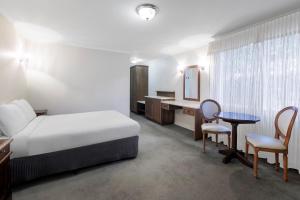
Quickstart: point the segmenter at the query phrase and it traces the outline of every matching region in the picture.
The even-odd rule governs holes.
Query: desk
[[[179,101],[173,100],[175,101],[165,101],[161,102],[161,109],[175,112],[176,109],[183,109],[183,113],[189,115],[194,116],[195,121],[194,134],[194,139],[197,140],[202,139],[202,129],[201,131],[202,119],[200,109],[200,102],[188,101]]]
[[[154,96],[145,96],[145,114],[146,118],[162,125],[174,124],[174,111],[170,111],[161,109],[161,103],[164,101],[174,100],[175,99],[174,97]]]

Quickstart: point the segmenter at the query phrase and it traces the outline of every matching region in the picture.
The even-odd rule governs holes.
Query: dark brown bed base
[[[15,186],[25,182],[50,175],[78,169],[92,166],[96,165],[120,160],[124,159],[135,158],[138,153],[138,136],[131,137],[97,144],[55,152],[32,156],[11,159],[11,165],[12,185]]]

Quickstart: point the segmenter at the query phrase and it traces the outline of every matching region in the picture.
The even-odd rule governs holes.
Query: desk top
[[[174,97],[170,97],[158,96],[145,96],[145,98],[151,98],[163,100],[175,100],[175,98]]]
[[[225,112],[219,112],[221,113],[214,115],[217,117],[227,122],[240,123],[245,123],[243,124],[250,123],[255,123],[260,121],[260,118],[256,116],[243,113]]]
[[[163,101],[164,104],[167,104],[177,106],[189,108],[196,109],[200,109],[200,102],[194,101],[178,101],[174,100],[176,101]]]

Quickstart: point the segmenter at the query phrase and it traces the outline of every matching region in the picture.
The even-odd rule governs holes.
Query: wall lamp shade
[[[141,4],[143,5],[139,5],[136,9],[137,14],[139,15],[141,19],[148,21],[152,20],[158,13],[159,10],[158,7],[152,4]]]

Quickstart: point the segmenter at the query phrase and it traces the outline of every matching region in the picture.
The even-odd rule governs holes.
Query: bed
[[[135,158],[138,153],[138,143],[140,127],[138,123],[132,120],[126,116],[116,111],[101,111],[94,112],[58,115],[54,115],[34,117],[24,128],[16,133],[10,135],[13,139],[11,146],[12,153],[11,162],[11,169],[12,185],[18,185],[27,181],[50,175],[110,162],[126,159]],[[0,108],[0,129],[1,125],[1,108]]]

